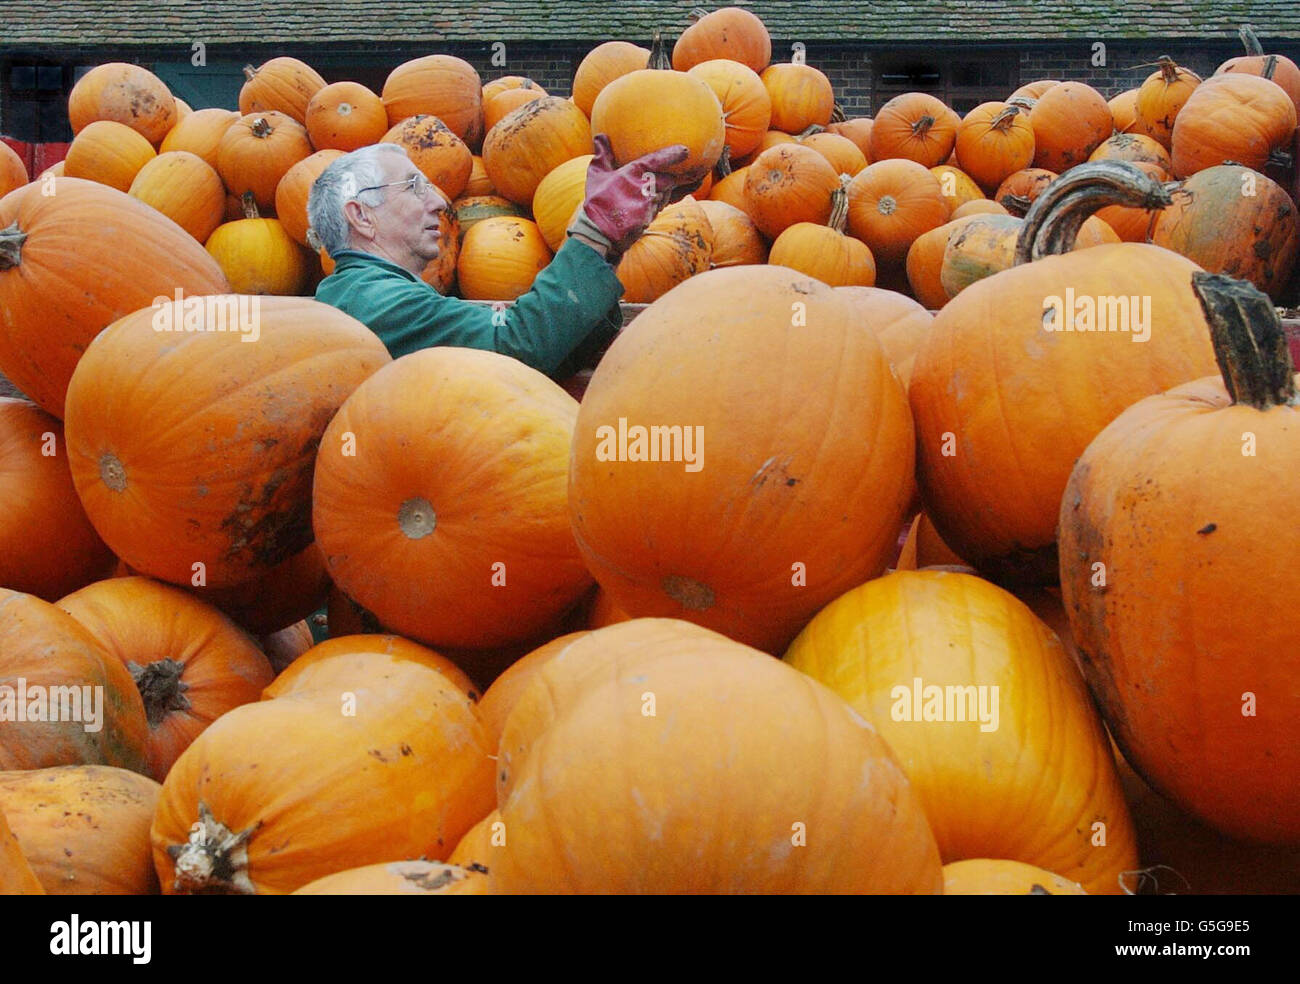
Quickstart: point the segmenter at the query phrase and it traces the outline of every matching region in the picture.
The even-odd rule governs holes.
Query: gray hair
[[[374,190],[358,193],[358,189],[368,188],[385,183],[385,178],[380,161],[380,154],[394,153],[409,157],[405,148],[394,143],[381,143],[360,148],[335,159],[312,185],[307,204],[309,231],[330,256],[351,246],[351,228],[344,213],[344,204],[354,199],[373,208],[383,203],[383,191]]]

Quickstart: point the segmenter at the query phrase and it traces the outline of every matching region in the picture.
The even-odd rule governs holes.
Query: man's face
[[[416,178],[416,190],[393,183],[381,190],[384,199],[378,206],[366,207],[374,226],[373,246],[384,255],[411,261],[400,264],[406,266],[418,265],[416,272],[439,255],[441,214],[449,206],[412,162],[397,155],[387,155],[381,159],[385,177],[381,183],[400,182]],[[423,198],[417,193],[423,189]]]

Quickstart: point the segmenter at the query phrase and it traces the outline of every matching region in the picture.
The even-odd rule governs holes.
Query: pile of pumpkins
[[[750,13],[730,7],[698,19],[675,43],[672,68],[644,68],[649,51],[611,41],[583,61],[571,103],[520,81],[489,93],[445,55],[407,62],[372,102],[274,60],[249,78],[245,116],[184,127],[164,90],[125,120],[105,120],[140,70],[113,65],[72,94],[79,139],[102,121],[139,133],[169,171],[210,169],[213,204],[274,208],[277,218],[232,218],[202,235],[140,192],[148,162],[121,188],[77,174],[79,157],[0,198],[0,368],[31,400],[0,399],[0,892],[66,893],[862,893],[1051,894],[1287,890],[1300,877],[1300,650],[1289,606],[1300,396],[1272,298],[1284,236],[1268,225],[1249,271],[1118,235],[1098,209],[1140,212],[1157,227],[1182,205],[1164,164],[1121,156],[1148,144],[1112,136],[1117,112],[1068,82],[957,119],[914,93],[832,131],[833,98],[805,65],[771,65],[767,33]],[[258,298],[256,338],[222,329],[242,297],[239,268],[213,237],[266,222],[311,265],[300,201],[329,155],[381,139],[401,140],[453,201],[478,174],[504,202],[459,202],[461,291],[474,245],[502,223],[560,237],[580,192],[593,129],[625,160],[663,143],[687,143],[681,178],[713,185],[669,211],[622,257],[619,275],[649,303],[603,356],[580,403],[544,375],[500,354],[443,346],[393,360],[374,334],[346,314],[290,291]],[[1244,63],[1196,87],[1173,120],[1171,168],[1189,181],[1223,169],[1285,222],[1268,161],[1188,126],[1238,99],[1263,114],[1268,81]],[[1045,297],[1148,298],[1144,332],[1045,331]],[[944,286],[949,257],[966,281],[935,307],[873,284],[875,271],[906,279]],[[945,188],[968,176],[979,192],[1017,182],[954,221]],[[742,103],[710,116],[732,90],[767,97],[741,136]],[[314,646],[305,618],[325,605],[330,637]]]

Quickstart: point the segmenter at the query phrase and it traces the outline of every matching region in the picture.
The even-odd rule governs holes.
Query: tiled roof
[[[687,25],[687,13],[697,5],[713,9],[726,4],[684,0],[492,0],[460,3],[443,0],[303,0],[287,3],[253,0],[0,0],[0,45],[10,50],[37,45],[170,45],[250,43],[410,42],[571,41],[618,39],[643,40],[658,26],[671,39]],[[1250,22],[1262,38],[1300,38],[1300,0],[1126,0],[1112,3],[1087,0],[948,0],[944,2],[892,2],[888,0],[740,0],[764,20],[773,36],[781,40],[905,42],[1235,37],[1237,25]]]

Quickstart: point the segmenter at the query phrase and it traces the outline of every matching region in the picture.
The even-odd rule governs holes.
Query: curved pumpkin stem
[[[163,659],[142,665],[129,660],[126,664],[142,697],[149,725],[155,729],[171,712],[187,710],[193,705],[185,695],[190,686],[181,679],[185,664],[175,660]]]
[[[923,137],[930,129],[936,121],[934,117],[927,114],[912,123],[911,127],[913,135]]]
[[[796,140],[802,140],[808,137],[819,133],[826,132],[825,127],[815,123],[810,125],[798,134],[796,136]]]
[[[1116,160],[1101,160],[1078,165],[1048,185],[1029,208],[1016,244],[1015,265],[1066,252],[1072,249],[1082,224],[1098,209],[1110,205],[1154,209],[1167,207],[1172,201],[1169,189],[1129,163]]]
[[[1245,49],[1245,54],[1249,56],[1259,56],[1264,54],[1262,45],[1254,31],[1252,26],[1248,24],[1244,24],[1239,27],[1239,36]]]
[[[647,66],[649,69],[662,70],[671,70],[671,59],[666,47],[663,42],[661,32],[657,29],[653,34]]]
[[[1278,405],[1300,405],[1300,394],[1295,387],[1294,368],[1285,333],[1271,299],[1249,282],[1222,275],[1198,271],[1192,274],[1192,285],[1209,324],[1215,353],[1225,385],[1235,404],[1249,405],[1263,411]]]
[[[256,889],[248,875],[247,842],[258,828],[254,827],[235,834],[214,818],[206,803],[200,800],[198,807],[199,816],[185,844],[168,846],[166,851],[175,864],[174,888],[178,891],[194,894],[256,894]]]
[[[1020,108],[1027,112],[1031,111],[1036,104],[1037,100],[1028,96],[1016,96],[1007,100],[1008,106],[1015,106]]]
[[[693,24],[702,19],[709,13],[708,9],[703,7],[694,7],[688,13],[687,18],[689,23]]]
[[[717,163],[714,168],[714,180],[719,181],[730,175],[732,171],[730,146],[725,143]]]
[[[16,267],[20,264],[22,247],[28,235],[18,227],[17,220],[8,227],[0,231],[0,272]]]
[[[1274,80],[1274,77],[1278,63],[1278,55],[1268,55],[1266,57],[1261,77],[1267,80]]]
[[[256,219],[260,217],[260,213],[254,196],[251,191],[245,191],[241,197],[241,204],[245,219]]]
[[[990,128],[1002,132],[1007,131],[1011,126],[1014,119],[1021,111],[1021,107],[1013,104],[1009,104],[1006,108],[998,113],[990,122]]]
[[[257,71],[253,66],[246,64],[242,70],[245,77],[246,81],[251,81],[255,76]]]
[[[1162,55],[1157,60],[1157,64],[1162,75],[1162,79],[1166,85],[1170,85],[1178,81],[1178,66],[1170,56],[1166,55]]]
[[[834,100],[831,115],[831,123],[838,123],[846,122],[847,117],[843,109],[837,101]]]
[[[832,205],[831,214],[827,224],[838,233],[844,234],[848,215],[848,196],[847,187],[851,180],[850,176],[846,174],[840,174],[840,186],[831,192],[831,201]]]

